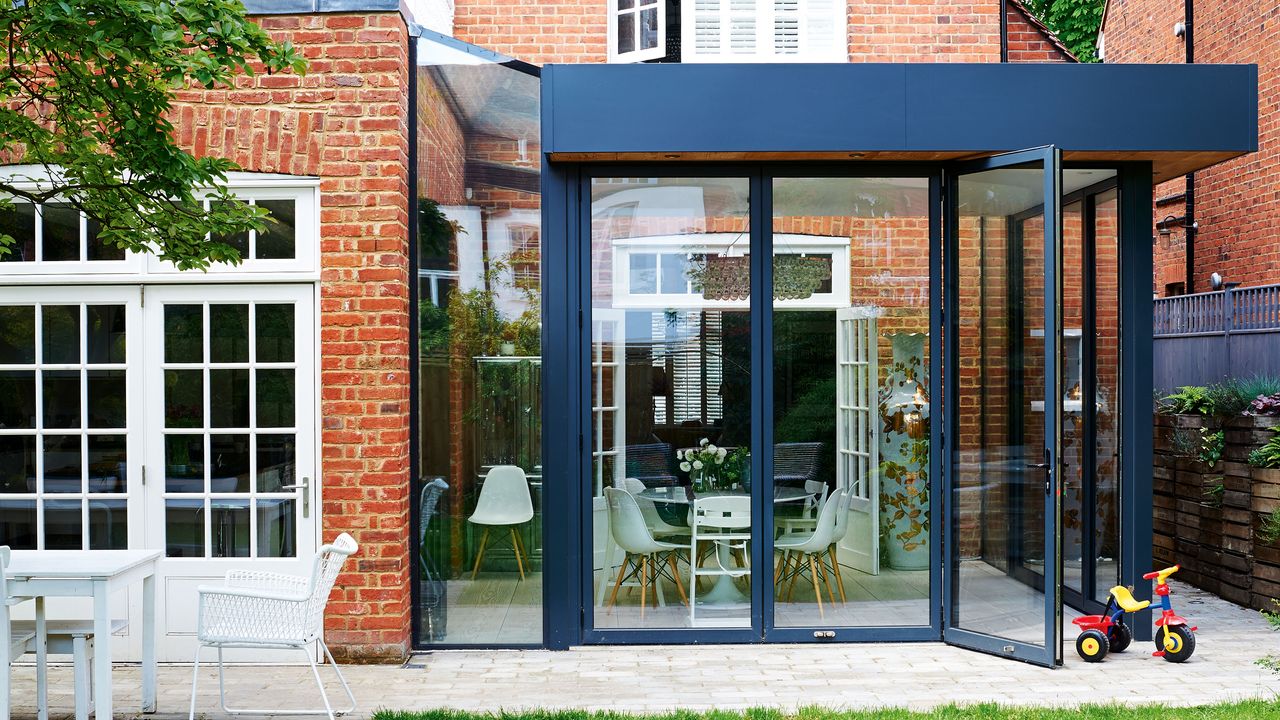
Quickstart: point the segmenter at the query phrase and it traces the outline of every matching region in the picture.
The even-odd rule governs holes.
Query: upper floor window
[[[609,61],[634,62],[661,58],[666,55],[666,13],[665,0],[610,0],[611,17],[608,26]]]
[[[684,62],[843,62],[848,59],[846,0],[610,0],[609,60],[625,62],[649,60],[667,57]],[[670,50],[665,41],[669,34],[678,45]],[[671,34],[667,30],[668,22],[674,25]]]

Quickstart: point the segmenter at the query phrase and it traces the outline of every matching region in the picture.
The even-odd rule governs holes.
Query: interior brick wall
[[[1209,275],[1218,271],[1225,279],[1249,285],[1280,283],[1280,195],[1275,188],[1280,187],[1280,7],[1272,3],[1248,3],[1231,0],[1201,0],[1195,4],[1194,53],[1196,63],[1256,63],[1259,67],[1259,151],[1196,173],[1196,218],[1199,224],[1195,252],[1195,291],[1209,290]],[[1112,0],[1105,24],[1105,61],[1128,63],[1184,63],[1185,44],[1173,34],[1174,24],[1184,19],[1184,0]],[[1163,295],[1167,285],[1185,280],[1185,239],[1181,228],[1174,227],[1169,235],[1156,235],[1154,290]],[[1181,217],[1185,212],[1184,202],[1160,203],[1153,211],[1153,223],[1169,215]],[[1186,188],[1181,178],[1158,186],[1155,198],[1175,196]],[[1163,88],[1170,99],[1169,112],[1178,112],[1178,88]]]
[[[320,384],[322,535],[326,542],[345,530],[361,545],[337,583],[326,616],[326,635],[336,655],[347,661],[386,661],[403,659],[408,647],[410,621],[408,499],[409,424],[408,107],[409,68],[407,28],[399,13],[274,16],[257,19],[277,39],[291,41],[310,62],[307,75],[281,74],[238,78],[232,88],[180,91],[173,115],[177,140],[197,155],[231,158],[248,171],[320,176],[321,219]]]

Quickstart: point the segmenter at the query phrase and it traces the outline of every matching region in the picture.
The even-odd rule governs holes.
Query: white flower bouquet
[[[729,453],[727,449],[718,447],[707,439],[702,438],[698,447],[677,451],[680,470],[688,474],[696,492],[720,489],[721,470]]]

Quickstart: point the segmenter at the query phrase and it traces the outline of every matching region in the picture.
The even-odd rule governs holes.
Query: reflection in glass
[[[80,390],[81,374],[79,370],[44,370],[42,373],[44,421],[44,426],[48,428],[80,428],[81,395]]]
[[[165,411],[165,427],[182,428],[201,427],[204,422],[203,408],[204,404],[203,379],[203,372],[199,370],[164,370]]]
[[[240,304],[230,305],[210,304],[209,309],[209,348],[210,362],[218,363],[227,362],[247,362],[249,358],[248,344],[248,305]]]
[[[200,499],[165,499],[165,521],[166,555],[170,557],[201,557],[205,556],[204,501]]]
[[[250,456],[248,435],[233,435],[213,434],[209,436],[211,460],[210,475],[210,493],[250,492]]]
[[[170,363],[194,363],[203,361],[203,307],[199,305],[183,305],[169,304],[164,307],[164,361]]]
[[[76,364],[80,362],[79,344],[80,340],[80,307],[76,305],[43,305],[42,310],[42,362],[46,364]]]
[[[108,243],[100,239],[101,226],[96,220],[87,219],[86,247],[88,255],[87,259],[91,261],[117,261],[125,259],[125,250],[114,243]]]
[[[257,200],[256,205],[267,210],[271,215],[267,220],[267,227],[256,234],[256,259],[291,259],[295,257],[295,200],[288,200]]]
[[[165,492],[195,493],[204,491],[204,435],[184,435],[166,434],[165,439]]]
[[[295,392],[294,369],[260,369],[256,371],[257,377],[256,391],[257,395],[257,427],[292,427],[295,422],[295,411],[294,404]]]
[[[127,493],[127,474],[126,435],[89,435],[87,439],[88,445],[88,464],[89,474],[87,491],[93,493]]]
[[[258,557],[292,557],[296,556],[295,501],[290,499],[264,499],[258,499],[256,504]]]
[[[126,359],[126,334],[124,305],[88,305],[87,310],[88,323],[87,332],[88,362],[93,364],[106,363],[124,363]]]
[[[930,621],[929,424],[929,186],[927,178],[779,178],[774,180],[774,485],[804,491],[803,501],[775,506],[775,620],[778,626],[867,626],[928,625]]]
[[[957,451],[953,457],[952,537],[956,540],[954,578],[957,590],[952,609],[952,623],[959,628],[1043,647],[1046,636],[1045,596],[1043,591],[1045,514],[1044,471],[1034,466],[1045,461],[1044,271],[1043,169],[1038,165],[993,170],[960,176],[958,186],[958,275],[973,280],[960,283],[957,314],[959,358]]]
[[[454,98],[454,102],[417,103],[418,155],[427,171],[418,174],[418,308],[419,390],[415,399],[420,414],[415,508],[418,531],[414,570],[418,591],[417,644],[528,644],[542,641],[542,388],[539,80],[516,68],[483,61],[425,38],[418,41],[418,88],[425,96]],[[491,500],[512,517],[507,525],[492,525]],[[292,424],[292,408],[281,408],[280,424]],[[292,347],[278,359],[292,360]]]
[[[216,498],[210,500],[211,540],[210,553],[212,557],[248,557],[250,553],[249,500]]]
[[[35,362],[35,307],[28,305],[19,305],[15,306],[0,306],[0,359],[0,364],[30,364]]]
[[[82,503],[78,500],[45,500],[43,504],[44,508],[44,548],[51,550],[82,550]]]
[[[745,178],[594,178],[591,183],[592,484],[586,489],[592,501],[596,628],[748,627],[750,623],[751,554],[750,471],[751,378],[749,184]],[[800,500],[798,496],[779,498],[779,505]]]
[[[128,545],[128,522],[127,503],[124,499],[118,500],[90,499],[88,503],[89,508],[89,549],[126,549]]]
[[[1094,599],[1104,603],[1111,587],[1121,584],[1119,571],[1120,541],[1119,511],[1120,507],[1121,440],[1120,403],[1120,342],[1122,329],[1120,323],[1119,203],[1117,190],[1110,190],[1095,197],[1095,257],[1093,266],[1095,303],[1095,347],[1097,411],[1094,422],[1096,455],[1095,461],[1094,556],[1096,577]]]
[[[69,204],[57,203],[46,203],[40,208],[43,218],[42,257],[43,261],[80,261],[80,216],[78,211]]]
[[[0,500],[0,537],[5,538],[4,542],[12,549],[36,549],[36,500],[5,500]]]
[[[36,437],[32,435],[0,435],[0,493],[24,493],[32,490],[36,473]]]
[[[257,492],[281,492],[281,486],[295,483],[296,444],[294,435],[258,434],[257,439]]]
[[[123,428],[126,424],[126,372],[122,370],[88,370],[86,374],[87,380],[88,408],[88,428]]]
[[[83,491],[81,453],[81,435],[45,435],[43,440],[44,444],[44,465],[43,488],[45,493],[78,493]]]
[[[245,369],[212,369],[208,371],[210,387],[209,392],[210,402],[209,427],[249,427],[249,386],[250,370]]]
[[[5,402],[0,403],[0,429],[36,428],[35,371],[0,371],[0,397],[6,398]]]
[[[256,362],[292,362],[294,358],[294,304],[255,304]]]
[[[0,233],[14,239],[5,248],[6,252],[0,255],[0,262],[32,262],[36,260],[35,245],[35,232],[36,212],[33,204],[19,202],[12,202],[0,208]]]

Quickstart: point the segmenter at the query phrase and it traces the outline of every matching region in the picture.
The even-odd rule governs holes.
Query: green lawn
[[[1227,720],[1280,718],[1280,705],[1275,702],[1248,701],[1235,703],[1185,708],[1171,708],[1155,705],[1134,707],[1108,706],[1086,706],[1072,709],[1014,708],[995,705],[949,706],[929,712],[916,712],[899,709],[864,711],[833,711],[811,708],[794,713],[760,709],[741,712],[681,712],[641,715],[606,712],[550,711],[515,712],[498,714],[451,711],[406,712],[382,710],[374,713],[374,720],[1064,720],[1068,718],[1075,720]],[[1153,688],[1153,697],[1159,692]]]

